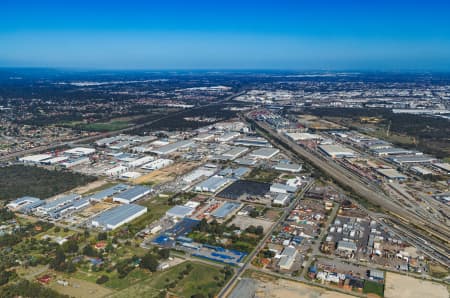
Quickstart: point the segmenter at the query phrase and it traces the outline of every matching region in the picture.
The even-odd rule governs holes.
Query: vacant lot
[[[113,293],[113,290],[107,288],[92,282],[89,282],[85,280],[73,278],[72,277],[68,278],[64,278],[61,276],[59,276],[50,283],[50,287],[60,293],[67,295],[71,297],[76,297],[85,298],[83,297],[97,298],[104,297]],[[61,285],[56,282],[57,278],[58,279],[64,280],[68,282],[68,286]]]
[[[350,298],[355,296],[349,295],[327,290],[317,287],[309,286],[302,283],[272,277],[258,272],[252,271],[245,275],[248,275],[256,282],[256,296],[263,298],[338,298]]]
[[[139,177],[133,180],[133,184],[157,184],[166,183],[175,179],[176,177],[186,173],[199,165],[199,163],[195,162],[189,162],[185,163],[177,163],[162,169],[156,170],[148,174]]]
[[[259,182],[263,182],[270,183],[277,178],[280,174],[279,172],[269,169],[255,168],[250,172],[246,178],[248,180]]]
[[[240,227],[241,230],[245,230],[247,228],[252,225],[256,227],[257,226],[261,226],[264,228],[264,232],[266,232],[273,224],[273,222],[261,219],[253,218],[246,216],[241,216],[237,215],[232,221],[229,225],[233,224],[236,226]]]
[[[96,180],[98,178],[61,170],[57,171],[53,171],[38,167],[18,165],[6,167],[0,167],[0,199],[5,200],[14,199],[23,196],[34,196],[43,199],[53,196],[60,193],[65,192],[79,186],[87,184]]]
[[[404,275],[387,272],[386,277],[385,294],[384,292],[386,298],[420,298],[424,297],[431,298],[438,298],[449,297],[449,293],[446,286],[441,284],[429,281],[422,280],[410,277]]]
[[[118,298],[122,297],[126,298],[131,297],[159,297],[161,291],[165,291],[171,284],[169,292],[174,294],[178,297],[190,297],[195,294],[203,294],[206,298],[209,294],[216,295],[220,288],[218,282],[223,281],[224,274],[220,272],[220,268],[215,266],[191,262],[186,262],[162,272],[153,273],[149,278],[142,281],[117,293],[112,296]],[[180,273],[186,269],[188,263],[193,266],[193,270],[186,275],[181,277]]]

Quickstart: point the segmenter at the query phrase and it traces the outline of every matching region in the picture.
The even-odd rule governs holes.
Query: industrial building
[[[279,162],[273,166],[273,169],[280,171],[295,173],[297,173],[301,171],[302,169],[302,165],[300,164],[293,163]]]
[[[222,154],[223,157],[225,157],[224,159],[230,160],[234,160],[235,159],[244,153],[248,151],[248,148],[244,147],[233,147],[233,148],[229,150]]]
[[[90,161],[89,157],[81,157],[74,159],[70,159],[62,163],[61,162],[61,166],[66,167],[64,168],[69,168],[82,164],[89,163]]]
[[[155,170],[163,168],[172,164],[173,162],[173,160],[169,159],[158,159],[148,163],[141,167],[141,169],[148,170]]]
[[[59,208],[63,206],[68,205],[82,197],[78,194],[70,194],[50,201],[46,200],[45,204],[38,207],[36,211],[46,214],[51,211]]]
[[[65,161],[69,159],[69,157],[67,156],[56,156],[58,157],[49,158],[51,159],[46,159],[40,162],[41,164],[48,165],[52,165],[60,163]]]
[[[250,168],[246,167],[242,167],[234,168],[229,167],[224,169],[219,172],[219,176],[227,177],[235,179],[239,179],[251,171]]]
[[[89,200],[98,202],[110,197],[111,197],[116,194],[127,189],[128,189],[128,185],[122,184],[118,184],[114,186],[113,186],[98,192],[89,196],[88,197]]]
[[[129,162],[127,164],[128,167],[131,168],[139,167],[150,162],[154,160],[154,157],[150,156],[145,156]]]
[[[194,141],[190,140],[182,140],[184,141],[180,141],[163,146],[152,150],[151,152],[156,154],[159,155],[165,155],[173,153],[181,149],[183,149],[191,147],[194,145]]]
[[[449,175],[450,175],[450,164],[448,163],[434,163],[433,166],[439,170],[444,172]]]
[[[204,167],[200,167],[183,176],[182,180],[188,183],[191,183],[203,177],[208,177],[213,176],[216,170],[214,169]]]
[[[105,171],[105,175],[110,177],[119,176],[123,173],[127,171],[128,171],[128,167],[122,165],[118,165]]]
[[[274,199],[273,198],[272,204],[277,205],[285,206],[290,200],[290,195],[286,193],[278,193]]]
[[[403,149],[401,148],[392,147],[388,148],[382,148],[373,150],[374,153],[378,156],[386,156],[401,155],[405,155],[414,154],[418,153],[418,152],[411,150]]]
[[[108,210],[95,217],[91,221],[91,225],[95,227],[99,227],[108,230],[112,230],[139,217],[147,212],[147,208],[139,205],[133,204],[128,204],[126,205],[121,205]]]
[[[202,182],[196,185],[194,188],[195,191],[205,192],[209,192],[213,193],[217,192],[217,191],[228,183],[230,182],[230,180],[226,178],[219,176],[213,176]]]
[[[6,205],[10,210],[17,212],[25,213],[25,214],[30,212],[34,209],[44,204],[45,202],[40,199],[35,197],[25,196],[20,198],[19,198],[12,201]]]
[[[407,178],[408,177],[394,169],[390,168],[380,168],[375,170],[381,175],[390,180],[406,180]]]
[[[235,138],[236,138],[241,134],[238,132],[226,132],[216,139],[219,142],[228,142],[234,139]]]
[[[113,197],[113,201],[116,202],[120,202],[125,204],[129,204],[143,197],[151,192],[151,189],[145,186],[141,186],[139,185],[134,187],[114,195]]]
[[[245,137],[237,139],[234,142],[235,145],[249,146],[260,147],[271,147],[270,143],[265,139],[261,137],[251,137],[247,136],[249,137]]]
[[[250,156],[254,158],[265,159],[270,159],[280,152],[280,150],[275,148],[259,148],[261,149],[257,149],[250,153]]]
[[[177,218],[183,218],[192,215],[192,214],[194,211],[196,209],[188,206],[185,206],[177,205],[168,210],[166,213],[167,216]]]
[[[323,138],[320,135],[308,133],[301,132],[297,132],[289,133],[289,132],[285,134],[292,140],[296,142],[299,141],[306,141],[319,140]]]
[[[19,161],[28,164],[38,164],[44,161],[53,157],[51,154],[36,154],[38,155],[33,155],[25,156],[21,158],[19,158]]]
[[[226,203],[217,209],[212,213],[212,216],[219,219],[223,219],[227,217],[238,209],[241,205],[240,203],[230,202],[226,202]]]
[[[283,249],[283,250],[280,255],[280,259],[278,264],[281,270],[290,270],[292,267],[296,258],[298,253],[296,248],[293,246],[288,246]]]
[[[65,150],[63,153],[66,155],[79,156],[85,156],[93,154],[96,150],[92,148],[80,147],[76,147],[71,149]]]
[[[272,192],[285,194],[290,193],[295,193],[297,190],[298,189],[294,186],[287,185],[279,183],[275,183],[270,186],[270,191]]]
[[[437,160],[435,157],[424,155],[419,156],[413,155],[415,156],[401,156],[388,158],[393,162],[401,166],[412,164],[416,164],[431,163]]]
[[[319,149],[327,155],[333,158],[351,158],[356,156],[356,153],[352,150],[340,145],[336,144],[331,144],[329,145],[321,145],[320,144]]]

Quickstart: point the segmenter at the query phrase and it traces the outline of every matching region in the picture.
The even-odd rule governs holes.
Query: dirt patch
[[[241,228],[241,230],[245,230],[247,228],[252,225],[256,227],[258,226],[262,226],[265,233],[273,224],[273,222],[261,219],[254,218],[245,216],[241,216],[237,215],[232,221],[229,225],[233,224]]]
[[[67,295],[71,297],[78,297],[82,298],[86,297],[93,298],[97,298],[104,297],[113,293],[114,291],[97,284],[82,280],[73,278],[68,278],[64,279],[60,279],[68,282],[67,285],[58,284],[56,279],[50,283],[50,288],[54,289],[60,293]]]
[[[86,185],[78,187],[72,190],[72,191],[76,193],[85,194],[91,192],[91,190],[97,189],[108,183],[107,181],[103,180],[99,180],[95,181]]]
[[[160,184],[169,182],[175,179],[176,177],[184,174],[198,166],[199,166],[199,162],[187,162],[185,163],[177,163],[162,169],[156,170],[148,174],[144,175],[132,180],[132,183],[137,184]]]
[[[383,295],[387,298],[420,298],[424,297],[431,298],[438,298],[449,297],[449,293],[446,286],[432,281],[422,280],[407,276],[404,275],[387,272],[386,276],[385,295]]]

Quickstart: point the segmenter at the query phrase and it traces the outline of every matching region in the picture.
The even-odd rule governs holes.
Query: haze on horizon
[[[286,1],[181,1],[61,1],[7,1],[0,2],[0,67],[61,67],[117,69],[275,69],[298,70],[311,69],[334,70],[350,69],[367,70],[427,70],[450,71],[450,3],[446,1],[370,1]]]

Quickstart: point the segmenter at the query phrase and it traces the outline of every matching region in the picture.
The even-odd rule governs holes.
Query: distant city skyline
[[[94,69],[214,69],[345,70],[411,70],[450,71],[450,3],[446,1],[358,1],[205,1],[70,1],[7,1],[0,2],[0,67],[62,67]]]

